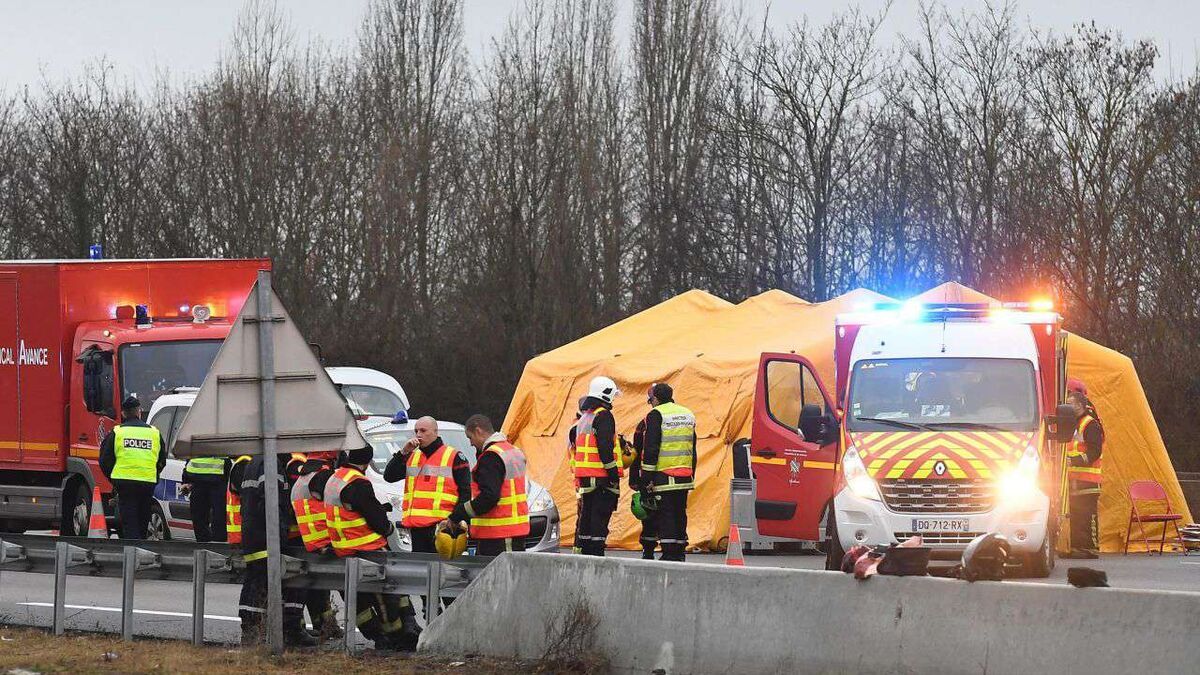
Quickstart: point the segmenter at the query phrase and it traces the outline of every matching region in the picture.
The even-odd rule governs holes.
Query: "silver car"
[[[412,420],[397,424],[382,419],[379,423],[361,426],[364,436],[374,449],[374,463],[367,473],[374,486],[377,498],[383,503],[391,505],[390,517],[401,533],[401,542],[406,550],[411,550],[411,541],[406,530],[400,526],[404,481],[389,483],[383,480],[383,471],[392,457],[414,434]],[[560,532],[559,512],[547,489],[534,481],[529,479],[527,489],[530,519],[530,532],[526,539],[526,551],[557,552],[559,548]],[[467,439],[463,426],[452,422],[438,421],[438,432],[443,442],[461,451],[473,468],[476,461],[476,452]]]

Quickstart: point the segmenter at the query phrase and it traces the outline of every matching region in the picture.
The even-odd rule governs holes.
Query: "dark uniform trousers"
[[[196,542],[225,542],[227,537],[226,528],[226,485],[224,481],[197,480],[192,485],[189,501]]]
[[[689,492],[685,490],[671,490],[657,493],[657,508],[648,512],[652,527],[662,548],[661,561],[684,561],[687,543],[687,501]],[[645,542],[643,542],[643,557],[645,557]],[[653,550],[651,547],[651,559]]]
[[[655,516],[657,512],[650,510],[646,510],[646,518],[642,521],[642,529],[639,539],[642,549],[642,559],[649,560],[653,560],[655,551],[658,545],[658,537],[657,522]]]
[[[476,554],[482,556],[495,556],[505,552],[517,552],[526,550],[526,543],[524,537],[511,537],[513,538],[490,539],[479,539],[476,548]]]
[[[239,614],[243,634],[257,632],[259,640],[265,637],[264,622],[267,604],[267,561],[263,559],[247,563],[239,600]],[[303,614],[306,595],[305,589],[283,587],[282,591],[283,609],[283,625],[285,633],[303,629]]]
[[[121,539],[142,539],[146,538],[153,507],[155,483],[127,480],[118,480],[116,484],[118,513],[121,526]]]
[[[617,506],[618,495],[607,489],[595,489],[582,495],[579,501],[579,513],[576,531],[576,547],[583,555],[604,556],[611,518]]]
[[[1072,549],[1098,551],[1099,547],[1098,502],[1100,496],[1098,491],[1082,494],[1077,494],[1073,486],[1069,504],[1070,514],[1070,544]],[[1095,488],[1095,486],[1088,484],[1087,488]]]

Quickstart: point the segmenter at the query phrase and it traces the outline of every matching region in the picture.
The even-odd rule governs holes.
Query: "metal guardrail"
[[[245,568],[240,549],[227,544],[174,541],[152,541],[0,534],[0,576],[5,571],[54,574],[53,633],[63,634],[67,576],[122,578],[121,626],[123,640],[133,639],[133,598],[136,580],[190,581],[193,585],[192,618],[192,642],[198,645],[204,642],[205,583],[242,584]],[[490,557],[461,557],[449,562],[434,554],[387,552],[360,553],[357,557],[338,558],[331,554],[314,554],[296,546],[282,549],[283,586],[296,588],[342,591],[348,618],[357,616],[357,593],[364,592],[397,595],[425,595],[426,622],[438,615],[438,597],[458,597],[491,561]],[[354,621],[347,620],[345,649],[352,654],[358,647]]]

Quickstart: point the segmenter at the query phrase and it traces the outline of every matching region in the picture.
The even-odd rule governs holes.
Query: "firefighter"
[[[477,451],[478,459],[472,475],[472,500],[458,503],[444,526],[468,520],[470,536],[477,540],[477,555],[494,556],[506,551],[525,551],[525,539],[530,531],[527,497],[526,460],[524,453],[509,441],[503,433],[496,432],[490,418],[477,414],[469,418],[465,424],[466,435]]]
[[[195,538],[196,542],[225,542],[227,537],[227,491],[229,460],[222,457],[192,457],[185,465],[182,477],[183,487],[180,492],[188,497]]]
[[[582,404],[580,418],[569,432],[568,443],[575,448],[573,467],[579,502],[579,513],[575,538],[578,551],[584,555],[604,556],[611,517],[616,508],[622,473],[616,454],[617,441],[616,422],[610,409],[614,399],[621,392],[609,377],[599,376],[591,379],[587,397]]]
[[[282,546],[286,541],[289,526],[292,519],[284,471],[288,457],[268,458],[279,463],[279,530],[273,533],[267,531],[264,459],[261,455],[253,458],[245,467],[239,492],[242,521],[243,559],[246,564],[245,575],[239,599],[239,617],[241,621],[242,645],[261,644],[264,636],[263,625],[267,608],[267,536],[277,536]],[[304,629],[303,618],[305,590],[284,587],[283,592],[283,628],[285,645],[307,647],[319,644],[318,640]]]
[[[330,544],[325,504],[312,493],[310,483],[319,472],[331,473],[337,456],[335,452],[310,452],[303,465],[297,467],[297,476],[290,487],[290,499],[302,545],[310,552],[321,553],[329,552]],[[330,591],[310,588],[306,593],[305,605],[314,628],[323,639],[336,639],[342,637],[343,633],[337,622],[335,609],[332,604]]]
[[[428,416],[418,419],[414,424],[414,436],[391,459],[384,470],[384,479],[389,482],[406,481],[402,505],[402,525],[410,531],[413,552],[435,553],[435,530],[438,523],[446,519],[457,504],[471,499],[471,473],[469,463],[459,450],[445,443],[438,434],[437,420]]]
[[[642,559],[653,560],[655,551],[658,545],[658,537],[654,519],[649,515],[651,511],[646,511],[647,517],[641,520],[642,530],[639,536],[639,542],[642,547]],[[640,461],[636,461],[629,466],[629,487],[634,491],[639,493],[639,500],[641,500],[639,489],[641,485],[642,473],[640,466]],[[639,458],[643,455],[646,420],[644,419],[639,421],[634,433],[633,444]],[[643,509],[648,505],[652,506],[652,504],[643,504]]]
[[[147,536],[154,500],[153,494],[161,471],[166,466],[167,452],[160,432],[142,420],[141,405],[136,395],[129,395],[122,403],[122,423],[114,427],[101,441],[99,461],[100,468],[116,490],[122,539],[143,539]]]
[[[647,396],[652,409],[646,417],[640,468],[640,480],[637,488],[642,495],[643,504],[650,500],[654,508],[646,509],[662,550],[661,560],[684,562],[687,543],[687,495],[694,487],[694,475],[696,463],[696,421],[693,412],[673,401],[673,389],[666,383],[656,383],[650,387]]]
[[[1066,453],[1070,495],[1069,502],[1070,552],[1064,557],[1078,559],[1094,559],[1098,557],[1099,539],[1098,504],[1102,480],[1102,459],[1104,439],[1104,430],[1087,396],[1077,389],[1069,394],[1068,401],[1074,408],[1078,417],[1077,429]]]
[[[308,484],[312,493],[325,503],[327,525],[332,549],[340,557],[389,548],[400,551],[399,539],[383,505],[378,502],[371,482],[363,475],[373,458],[373,450],[369,445],[347,451],[337,471],[319,471]],[[410,598],[402,596],[362,593],[357,598],[359,612],[355,619],[360,631],[375,643],[377,649],[414,650],[421,631]]]
[[[250,455],[242,455],[233,460],[228,473],[228,483],[226,489],[226,513],[225,530],[228,543],[238,545],[242,544],[242,526],[240,488],[246,467],[252,459]]]

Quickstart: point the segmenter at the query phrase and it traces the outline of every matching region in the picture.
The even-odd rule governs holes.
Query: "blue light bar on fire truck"
[[[837,325],[899,324],[905,323],[958,321],[964,320],[1030,324],[1057,323],[1061,317],[1053,310],[1053,304],[1047,300],[1037,300],[1030,302],[990,303],[926,303],[915,300],[910,300],[903,302],[887,302],[867,303],[857,306],[854,312],[838,315]]]

